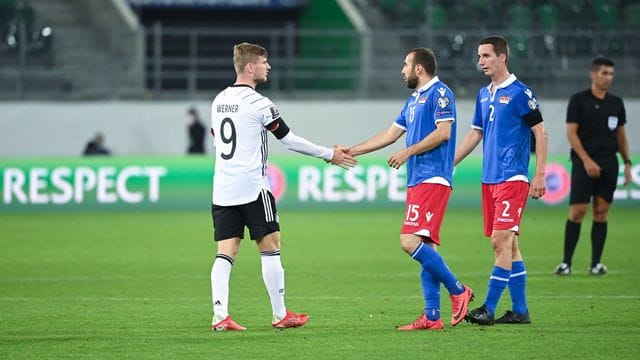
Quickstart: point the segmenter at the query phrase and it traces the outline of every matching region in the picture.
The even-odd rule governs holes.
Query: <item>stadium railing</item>
[[[34,77],[55,79],[69,76],[68,71],[55,66],[45,68],[29,66],[30,53],[22,67],[8,61],[2,71],[5,84],[0,91],[0,99],[16,99],[16,87],[25,88],[23,98],[124,98],[135,97],[169,99],[208,97],[234,80],[235,76],[232,63],[232,46],[243,41],[259,43],[269,49],[272,68],[269,82],[261,87],[265,92],[287,98],[403,98],[407,92],[399,74],[405,50],[419,46],[433,47],[438,57],[440,77],[449,83],[460,97],[471,97],[488,81],[476,68],[476,49],[479,38],[496,32],[495,30],[429,31],[425,29],[372,31],[362,35],[350,30],[320,30],[298,29],[291,25],[266,29],[213,29],[164,27],[158,24],[145,28],[143,47],[145,80],[138,91],[123,92],[116,81],[100,94],[75,93],[73,88],[42,90],[37,95],[29,92],[27,79]],[[621,95],[628,97],[640,97],[640,71],[637,60],[640,56],[640,32],[629,30],[547,30],[499,31],[513,43],[509,69],[538,91],[540,97],[567,97],[581,87],[588,86],[588,66],[594,56],[607,55],[616,62],[616,87]],[[78,69],[85,81],[98,83],[119,78],[122,67],[107,63],[89,63]],[[128,54],[119,54],[119,59],[126,60]],[[120,41],[128,41],[123,33]]]

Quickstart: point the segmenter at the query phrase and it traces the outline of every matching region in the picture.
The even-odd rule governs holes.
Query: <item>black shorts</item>
[[[599,178],[590,178],[587,174],[583,164],[580,160],[574,160],[572,166],[570,199],[569,204],[582,204],[589,203],[592,196],[600,196],[608,203],[613,202],[613,195],[616,189],[619,172],[619,165],[616,157],[611,158],[597,158],[593,160],[601,167],[601,174]]]
[[[259,239],[269,234],[280,230],[279,221],[274,198],[270,191],[266,190],[262,190],[257,199],[253,202],[241,205],[229,206],[221,206],[212,204],[212,215],[214,230],[214,237],[215,241],[223,240],[235,237],[244,238],[244,230],[245,226],[249,229],[251,240]]]

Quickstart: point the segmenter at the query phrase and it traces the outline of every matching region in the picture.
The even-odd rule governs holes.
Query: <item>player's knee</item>
[[[593,217],[594,221],[601,222],[603,222],[607,220],[608,213],[609,209],[609,204],[603,201],[599,201],[601,202],[596,203],[593,208]]]
[[[491,237],[492,245],[495,253],[500,254],[507,251],[511,254],[512,248],[511,243],[511,239],[502,232],[494,232]]]
[[[586,206],[584,207],[572,207],[569,212],[569,220],[573,222],[582,222],[585,216],[587,211],[587,207]]]
[[[407,236],[401,235],[400,240],[400,245],[403,251],[404,251],[409,254],[412,254],[420,243],[419,239],[417,239],[411,236]]]
[[[271,251],[280,249],[281,247],[279,232],[277,233],[272,233],[258,240],[257,243],[258,247],[260,251]]]
[[[226,247],[224,248],[219,248],[217,252],[217,254],[223,254],[230,257],[236,260],[239,250],[238,248]]]
[[[606,209],[595,209],[593,215],[593,220],[597,222],[603,222],[607,221],[608,213],[608,208]]]

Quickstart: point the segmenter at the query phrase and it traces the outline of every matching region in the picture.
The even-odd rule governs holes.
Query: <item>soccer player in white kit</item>
[[[285,307],[284,274],[280,258],[280,227],[275,203],[266,174],[268,153],[267,132],[272,132],[287,149],[322,159],[348,169],[356,164],[356,160],[343,149],[336,149],[319,146],[294,134],[282,119],[277,108],[269,98],[263,96],[255,90],[256,84],[266,82],[270,67],[265,48],[254,44],[242,43],[234,46],[233,61],[237,77],[235,83],[219,93],[212,102],[211,131],[215,140],[215,165],[213,182],[212,213],[214,228],[214,238],[217,243],[217,253],[211,272],[213,314],[212,329],[216,331],[233,330],[247,330],[230,317],[228,307],[230,273],[238,252],[245,226],[249,229],[251,239],[255,240],[261,255],[263,279],[271,301],[273,314],[272,327],[281,329],[302,326],[308,321],[308,315],[291,312]]]

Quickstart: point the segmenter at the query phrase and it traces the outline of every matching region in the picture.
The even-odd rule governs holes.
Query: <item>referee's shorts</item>
[[[594,178],[588,176],[582,161],[578,159],[573,159],[571,177],[570,204],[582,204],[589,203],[592,197],[598,196],[604,199],[608,203],[613,202],[613,195],[616,189],[619,172],[619,165],[616,156],[604,158],[594,158],[594,160],[601,168],[600,177]]]

